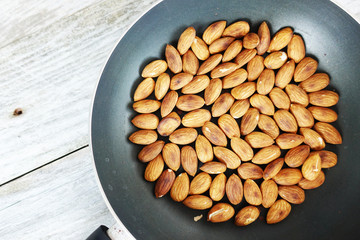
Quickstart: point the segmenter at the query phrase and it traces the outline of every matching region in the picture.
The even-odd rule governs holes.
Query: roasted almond
[[[309,156],[305,161],[302,166],[301,171],[304,178],[311,181],[315,180],[317,178],[321,171],[321,160],[320,156],[318,152],[311,152]]]
[[[291,206],[286,200],[280,199],[281,200],[277,200],[270,208],[267,214],[266,218],[266,222],[269,224],[274,224],[279,222],[283,220],[290,214],[291,210]]]
[[[276,139],[276,144],[282,149],[290,149],[300,145],[304,141],[304,137],[301,135],[290,133],[282,133],[284,134],[280,134]]]
[[[264,65],[269,69],[278,69],[282,67],[284,65],[288,58],[286,53],[282,51],[277,51],[270,53],[264,60]]]
[[[155,142],[157,140],[158,136],[155,130],[139,130],[133,133],[129,136],[129,140],[133,143],[141,145],[148,145]]]
[[[329,76],[325,73],[315,73],[315,74],[303,81],[299,84],[299,87],[303,88],[306,92],[314,92],[319,91],[323,89],[329,85],[330,79],[329,81]]]
[[[176,104],[178,100],[178,93],[175,91],[171,91],[167,93],[163,99],[162,104],[161,102],[161,107],[160,111],[161,113],[161,117],[165,117],[171,113],[176,105]]]
[[[257,81],[256,85],[256,89],[259,94],[265,95],[269,93],[274,86],[275,80],[275,74],[273,70],[269,69],[265,69],[260,75],[258,80]]]
[[[341,135],[335,127],[328,123],[318,122],[314,125],[314,128],[321,136],[325,141],[326,142],[332,144],[340,144],[342,143],[342,139]]]
[[[210,187],[212,179],[210,175],[209,174],[205,172],[201,172],[194,177],[190,184],[190,187],[189,194],[193,195],[197,194],[201,194],[207,191]]]
[[[337,163],[337,155],[334,153],[330,151],[323,150],[318,152],[320,156],[321,160],[321,168],[330,168],[336,165]]]
[[[313,107],[309,107],[308,109],[311,113],[315,119],[321,122],[327,122],[329,123],[334,122],[336,121],[338,117],[337,113],[333,110],[329,108],[323,107],[311,106]]]
[[[282,168],[284,163],[284,159],[283,158],[279,158],[271,162],[265,167],[263,175],[264,180],[268,180],[274,177]]]
[[[215,54],[226,50],[235,39],[236,38],[230,37],[224,37],[217,39],[210,44],[209,49],[210,54]]]
[[[299,127],[306,127],[311,128],[314,124],[314,120],[313,116],[310,111],[303,106],[299,104],[291,104],[290,109],[290,111],[294,116],[297,122]]]
[[[289,150],[286,154],[284,158],[285,161],[288,166],[293,168],[301,166],[310,154],[310,147],[307,145],[302,145],[298,146]]]
[[[156,115],[148,113],[146,114],[140,114],[136,116],[131,120],[132,124],[138,128],[143,129],[156,129],[159,123],[159,119]]]
[[[219,127],[215,124],[209,121],[204,124],[202,128],[202,131],[206,138],[213,144],[217,146],[221,146],[226,147],[227,143],[227,139],[226,136]]]
[[[287,49],[287,53],[289,58],[294,60],[297,63],[301,61],[305,56],[305,45],[303,40],[301,36],[296,34],[294,34],[288,45]]]
[[[307,79],[315,73],[317,69],[318,63],[317,61],[310,57],[306,57],[300,61],[297,65],[295,69],[294,76],[294,81],[297,82],[301,82]]]
[[[260,115],[259,111],[255,108],[249,108],[242,118],[240,127],[241,135],[246,135],[252,132],[256,127],[258,123],[259,119],[259,115]]]
[[[325,175],[323,171],[320,171],[320,172],[317,178],[316,179],[311,181],[304,178],[297,184],[302,188],[306,190],[311,189],[312,189],[316,188],[320,186],[324,183],[325,179]]]
[[[272,138],[275,139],[277,138],[280,132],[278,127],[275,121],[270,117],[266,115],[262,114],[260,114],[258,124],[259,129],[261,130]]]
[[[288,96],[281,88],[276,87],[274,88],[273,88],[269,94],[269,96],[274,105],[279,109],[289,110],[290,106],[290,100]]]
[[[209,197],[202,195],[191,195],[193,196],[188,196],[183,202],[184,205],[192,209],[200,210],[204,210],[212,207],[213,202],[212,201]]]
[[[180,35],[180,39],[179,37],[177,48],[180,54],[182,55],[186,53],[188,51],[192,44],[195,39],[196,33],[196,31],[194,27],[189,27]]]
[[[229,178],[226,183],[226,194],[228,199],[233,205],[237,205],[242,201],[243,195],[243,186],[241,180],[236,174],[232,174]]]
[[[246,83],[242,83],[231,90],[231,94],[235,99],[239,100],[246,99],[253,95],[256,90],[256,83],[254,82],[244,82]]]
[[[206,123],[204,122],[210,121],[211,117],[211,112],[205,109],[196,109],[198,110],[194,110],[184,115],[182,120],[182,124],[186,127],[192,127],[194,128],[201,127]]]
[[[294,84],[290,84],[286,86],[285,90],[289,97],[291,102],[293,103],[297,103],[303,105],[305,108],[309,103],[309,97],[305,91],[301,88],[298,86]]]
[[[183,68],[182,67],[182,60],[180,54],[177,50],[176,48],[171,45],[167,44],[165,51],[165,57],[169,68],[174,74],[181,72]]]
[[[257,51],[259,55],[263,55],[268,49],[270,44],[271,38],[270,31],[268,26],[266,22],[265,21],[259,26],[258,31],[258,35],[260,39],[260,42],[257,47]]]
[[[222,63],[214,68],[211,72],[211,74],[210,72],[211,78],[218,78],[223,77],[233,72],[240,67],[235,63],[231,62],[224,62],[226,63]]]
[[[234,102],[234,100],[233,96],[229,93],[223,93],[217,98],[213,105],[211,110],[213,118],[214,117],[218,117],[224,114],[229,111]]]
[[[164,162],[161,154],[159,154],[159,155],[149,162],[146,167],[144,175],[145,180],[149,181],[150,182],[156,181],[160,176],[163,171],[164,166]]]
[[[310,148],[316,150],[320,150],[324,148],[325,146],[325,142],[321,135],[312,129],[308,128],[300,128],[300,132],[304,137],[304,143],[310,146]]]
[[[235,87],[241,84],[246,80],[248,75],[246,70],[241,68],[240,68],[231,73],[223,78],[222,83],[223,81],[223,89],[227,89]]]
[[[208,59],[201,64],[197,72],[198,75],[202,75],[207,73],[214,69],[217,65],[218,66],[221,61],[222,57],[222,55],[220,54],[217,54],[210,56]]]
[[[327,90],[322,90],[320,91],[309,93],[309,100],[310,104],[317,106],[324,107],[330,107],[336,105],[339,99],[339,95],[336,92]]]
[[[191,146],[184,146],[181,150],[181,164],[183,168],[190,176],[194,176],[196,174],[198,166],[198,160],[196,152]]]
[[[216,79],[211,79],[209,85],[205,90],[204,92],[204,96],[205,104],[208,106],[215,102],[216,99],[220,96],[222,89],[222,81],[218,78],[214,78]]]
[[[250,30],[250,26],[248,22],[244,21],[239,21],[232,24],[225,28],[224,32],[223,32],[222,36],[228,36],[238,38],[240,38],[246,35]]]
[[[202,37],[206,44],[210,45],[213,42],[217,39],[219,39],[222,35],[226,26],[226,21],[217,21],[208,26],[205,30],[202,36]]]
[[[180,202],[184,200],[188,196],[189,192],[189,188],[190,182],[187,173],[180,173],[175,179],[170,191],[170,195],[173,200],[177,202]]]
[[[295,64],[294,60],[289,60],[291,61],[287,61],[278,71],[275,78],[275,86],[276,86],[282,89],[286,87],[291,81],[294,74],[295,68]]]
[[[169,139],[171,142],[176,144],[183,145],[189,144],[195,141],[197,137],[197,131],[193,128],[182,128],[175,130],[171,135],[170,133]]]
[[[155,194],[156,198],[158,198],[162,197],[167,194],[170,190],[175,180],[175,174],[171,169],[167,169],[165,170],[164,170],[158,179],[155,185]]]
[[[223,132],[224,132],[226,136],[230,139],[234,137],[240,137],[240,130],[239,126],[237,122],[232,116],[228,114],[225,114],[218,118],[218,125]]]
[[[203,61],[207,59],[210,55],[210,53],[207,44],[200,38],[196,36],[194,40],[191,45],[191,49],[198,59]]]
[[[261,149],[256,153],[252,159],[252,162],[256,164],[267,164],[276,159],[280,157],[281,153],[280,149],[278,146],[274,145],[267,147]]]
[[[171,78],[170,85],[170,90],[176,90],[180,89],[186,85],[190,82],[192,81],[193,77],[194,76],[188,73],[183,73],[183,72],[175,75]]]
[[[166,61],[162,60],[155,60],[146,65],[142,72],[141,76],[144,78],[149,78],[157,77],[162,73],[164,73],[167,69],[168,65],[167,65]]]
[[[226,171],[226,165],[224,163],[212,161],[211,162],[207,162],[203,164],[200,168],[201,171],[211,174],[218,174],[222,173]]]
[[[224,197],[226,190],[226,183],[227,179],[225,174],[224,173],[220,173],[214,178],[210,186],[209,192],[210,198],[214,201],[219,201]]]
[[[208,139],[202,135],[198,135],[198,136],[195,143],[195,148],[198,159],[202,162],[205,163],[213,160],[213,151],[212,146]]]
[[[239,68],[245,65],[246,64],[256,56],[257,52],[257,50],[255,49],[243,49],[236,57],[234,61],[237,65]]]
[[[151,94],[154,90],[155,86],[155,81],[151,78],[147,78],[143,80],[137,87],[134,94],[134,101],[137,101],[142,100],[146,98],[151,95]]]
[[[196,94],[203,91],[209,85],[210,81],[209,77],[206,75],[197,75],[199,76],[195,76],[192,81],[183,87],[181,91],[184,94]]]
[[[278,191],[280,197],[293,204],[300,204],[304,202],[305,198],[305,194],[304,190],[299,187],[295,185],[291,186],[279,186]]]
[[[278,187],[276,183],[272,180],[271,179],[269,180],[265,180],[261,183],[260,188],[262,195],[262,204],[264,208],[270,208],[275,202],[278,196]]]
[[[260,113],[268,115],[274,115],[275,109],[275,108],[271,100],[266,96],[259,94],[254,94],[254,95],[250,97],[250,102],[251,106],[252,106],[260,111]]]
[[[245,136],[245,139],[249,144],[252,148],[262,148],[267,147],[273,144],[274,142],[274,140],[268,135],[264,133],[255,131]]]
[[[250,32],[246,34],[243,39],[243,47],[247,49],[253,49],[257,47],[260,42],[260,40],[259,36],[255,33]]]
[[[231,61],[233,59],[239,54],[242,49],[242,41],[240,40],[235,40],[235,41],[231,43],[227,49],[225,51],[223,55],[222,61],[225,62]]]
[[[253,154],[253,150],[249,144],[244,140],[240,138],[232,138],[230,143],[231,145],[232,150],[240,157],[241,161],[249,161],[253,158],[254,152]]]
[[[250,224],[256,220],[259,217],[260,213],[260,209],[254,206],[247,206],[243,208],[236,214],[235,219],[235,225],[240,226],[246,226]]]
[[[284,110],[277,110],[274,115],[274,119],[277,124],[281,130],[285,132],[289,132],[293,133],[297,132],[297,128],[298,128],[296,120],[292,114],[288,111]]]
[[[241,162],[240,158],[232,151],[227,148],[223,147],[214,147],[213,150],[215,157],[221,162],[225,163],[228,169],[235,169],[239,167]]]
[[[183,55],[182,59],[183,71],[186,73],[190,73],[188,74],[194,75],[196,74],[199,68],[199,61],[198,59],[191,49],[190,49]]]
[[[267,51],[267,52],[271,52],[278,51],[286,47],[291,40],[293,35],[293,32],[291,28],[290,27],[286,27],[282,29],[281,29],[277,32],[276,33],[272,39],[271,39],[269,47]]]
[[[251,180],[252,179],[247,179],[244,183],[244,197],[247,202],[251,205],[261,205],[262,201],[262,194],[259,187],[258,186],[255,181]]]
[[[248,74],[247,79],[248,77],[248,81],[253,81],[257,79],[263,71],[264,69],[264,58],[261,56],[257,55],[249,61],[247,65],[247,70]]]
[[[262,168],[255,164],[251,163],[242,163],[237,169],[238,174],[240,177],[241,178],[246,180],[247,179],[254,179],[252,180],[261,179],[263,176],[263,172]]]
[[[241,100],[235,101],[230,109],[230,115],[237,119],[241,117],[246,113],[250,106],[249,100],[248,99],[245,99]]]
[[[230,204],[226,203],[218,203],[212,207],[208,213],[207,219],[208,221],[216,223],[217,222],[223,222],[227,221],[233,217],[235,213],[235,211],[233,207]]]
[[[168,136],[179,127],[181,123],[181,119],[180,118],[176,112],[173,112],[171,113],[161,120],[157,127],[157,129],[158,133],[162,136]]]
[[[197,95],[194,95],[190,94],[188,95],[184,95],[179,97],[177,102],[176,105],[177,108],[183,111],[192,111],[201,108],[204,104],[205,102],[203,98]]]
[[[180,149],[177,144],[172,143],[168,143],[164,145],[162,152],[163,159],[167,166],[171,169],[175,171],[176,171],[179,169],[181,162],[181,156]]]
[[[142,162],[148,162],[156,158],[161,152],[165,143],[164,141],[160,140],[157,141],[147,146],[146,146],[140,151],[138,155],[138,159]]]
[[[279,185],[287,185],[285,186],[293,185],[297,184],[302,178],[302,174],[300,170],[296,168],[284,168],[278,172],[278,174],[273,177],[274,181]]]
[[[154,93],[157,100],[160,100],[165,96],[169,89],[170,85],[170,78],[169,74],[165,73],[161,73],[163,74],[160,74],[156,81],[155,86]]]
[[[141,100],[134,103],[132,107],[133,107],[134,111],[138,112],[139,113],[151,113],[156,111],[160,108],[161,104],[159,101],[155,100],[144,99],[146,100]]]

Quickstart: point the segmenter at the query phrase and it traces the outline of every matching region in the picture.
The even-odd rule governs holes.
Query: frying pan
[[[116,216],[137,239],[338,239],[343,238],[350,239],[359,237],[360,167],[359,155],[360,133],[359,117],[360,111],[359,101],[360,85],[360,27],[358,23],[334,4],[325,0],[304,0],[294,1],[282,0],[270,1],[254,0],[250,1],[240,0],[165,0],[154,7],[138,20],[123,37],[114,50],[106,65],[100,78],[93,103],[91,119],[91,144],[97,173],[107,200]],[[338,165],[325,171],[326,177],[325,183],[319,188],[306,191],[306,201],[300,205],[293,205],[290,215],[283,221],[274,225],[267,225],[262,217],[247,227],[236,227],[232,221],[215,224],[206,221],[206,212],[189,209],[180,203],[173,202],[168,195],[159,199],[154,198],[154,183],[146,182],[143,177],[145,165],[136,160],[140,147],[128,142],[129,135],[136,130],[129,121],[136,115],[132,108],[132,96],[137,85],[141,81],[140,74],[145,65],[152,60],[164,57],[164,50],[167,43],[175,44],[181,32],[188,26],[194,26],[199,35],[212,22],[225,19],[229,23],[241,20],[247,20],[255,32],[263,19],[269,23],[272,34],[282,27],[290,26],[305,39],[307,56],[315,57],[319,61],[318,72],[327,72],[331,79],[329,88],[339,93],[340,100],[335,109],[340,116],[335,125],[343,135],[343,145],[326,147],[338,154]],[[201,214],[205,216],[197,223],[192,218]]]

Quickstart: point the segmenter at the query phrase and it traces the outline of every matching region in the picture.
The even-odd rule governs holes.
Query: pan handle
[[[111,240],[111,239],[107,234],[108,227],[107,227],[103,225],[99,226],[86,240]]]

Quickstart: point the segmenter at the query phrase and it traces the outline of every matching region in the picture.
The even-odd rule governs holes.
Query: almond
[[[219,161],[225,163],[227,168],[231,169],[235,169],[239,167],[241,162],[240,158],[233,152],[230,150],[224,147],[215,147],[213,148],[214,154]]]
[[[224,114],[229,111],[234,102],[234,100],[233,96],[229,93],[223,93],[217,98],[213,105],[211,110],[213,118],[214,117],[218,117]]]
[[[248,81],[253,81],[257,79],[260,75],[264,69],[264,58],[261,56],[257,55],[249,61],[247,65],[248,79]]]
[[[273,144],[274,142],[274,140],[268,135],[264,133],[255,131],[253,132],[252,132],[245,137],[245,139],[249,144],[252,148],[262,148],[267,147]]]
[[[326,142],[332,144],[341,144],[342,142],[342,138],[340,134],[336,128],[330,124],[329,123],[317,122],[314,127],[314,128],[321,136],[325,141]]]
[[[174,74],[181,72],[183,68],[182,67],[182,60],[180,54],[176,49],[176,48],[171,45],[167,44],[165,51],[165,57],[169,68]]]
[[[141,100],[134,103],[132,107],[133,107],[134,111],[138,112],[139,113],[151,113],[156,111],[160,108],[161,104],[160,102],[156,100],[151,100],[147,99],[145,100]]]
[[[261,130],[272,138],[275,139],[277,138],[280,132],[278,127],[275,121],[270,117],[266,115],[262,114],[259,117],[258,126],[260,130]]]
[[[197,109],[185,114],[182,120],[182,124],[186,127],[192,127],[194,128],[201,127],[206,123],[204,122],[210,121],[211,117],[211,113],[208,110],[204,109]]]
[[[195,143],[195,148],[198,159],[203,163],[205,163],[213,160],[213,151],[211,143],[207,140],[207,138],[201,135],[198,135],[198,136]]]
[[[242,41],[240,40],[235,40],[235,41],[231,43],[227,49],[225,51],[223,55],[222,61],[225,62],[231,61],[233,59],[241,52],[242,48]]]
[[[223,77],[233,72],[240,67],[236,64],[231,62],[224,62],[226,63],[222,63],[214,68],[211,72],[211,74],[210,72],[211,78],[218,78]]]
[[[262,202],[262,194],[259,187],[258,186],[253,180],[249,179],[247,179],[244,183],[244,195],[245,199],[249,204],[254,205],[260,205]]]
[[[285,110],[277,110],[274,115],[274,119],[277,124],[281,130],[285,132],[289,132],[293,133],[297,132],[297,128],[298,128],[296,120],[293,115],[289,112]]]
[[[231,115],[236,119],[237,119],[241,117],[246,113],[250,106],[249,100],[247,99],[242,99],[244,100],[239,100],[234,102],[234,103],[230,109],[230,115]]]
[[[156,158],[161,152],[164,146],[165,142],[161,140],[160,140],[146,146],[140,151],[138,155],[138,159],[142,162],[148,162]]]
[[[276,138],[276,144],[282,149],[290,149],[299,146],[304,141],[304,137],[301,135],[290,133],[283,133]]]
[[[172,186],[170,191],[170,195],[173,200],[177,202],[181,202],[182,201],[188,196],[189,192],[189,186],[190,182],[187,173],[180,173],[176,178]]]
[[[239,68],[245,65],[246,64],[255,57],[257,53],[256,49],[243,49],[236,57],[234,61],[236,63]]]
[[[271,100],[266,96],[259,94],[254,94],[250,99],[250,104],[254,107],[260,111],[260,113],[268,115],[274,115],[275,109],[275,108]]]
[[[275,202],[278,196],[278,187],[276,183],[273,180],[269,179],[271,180],[266,180],[261,183],[260,188],[262,195],[263,199],[262,200],[262,204],[264,208],[270,208]]]
[[[141,145],[148,145],[155,142],[157,140],[158,136],[155,130],[139,130],[133,133],[129,136],[129,140],[133,143]]]
[[[183,55],[182,60],[183,70],[184,72],[189,74],[194,75],[196,74],[199,68],[199,61],[198,59],[191,49],[190,49]]]
[[[286,47],[291,40],[293,35],[293,32],[291,28],[289,27],[285,27],[277,32],[271,40],[269,47],[267,52],[271,52],[278,51]]]
[[[155,185],[155,194],[156,198],[158,198],[162,197],[167,194],[170,190],[175,180],[175,174],[171,169],[167,169],[165,170],[164,170],[158,179]]]
[[[173,143],[181,145],[184,145],[189,144],[195,141],[197,137],[197,131],[193,128],[182,128],[176,130],[169,136],[169,140]]]
[[[207,73],[214,69],[217,65],[218,66],[221,61],[222,57],[222,55],[220,54],[216,54],[211,56],[208,59],[202,63],[197,72],[198,75],[202,75]]]
[[[285,161],[288,166],[293,168],[301,166],[310,154],[310,147],[307,145],[302,145],[298,146],[289,150],[286,154],[284,158]]]
[[[219,201],[224,197],[226,190],[226,183],[227,179],[225,174],[224,173],[220,173],[214,178],[210,186],[209,193],[210,196],[213,201]]]
[[[287,61],[278,71],[276,75],[275,82],[275,86],[276,86],[283,89],[284,88],[290,83],[294,74],[295,68],[295,64],[294,60],[289,60],[291,61]]]
[[[301,82],[307,79],[315,73],[317,69],[318,63],[317,61],[310,57],[306,57],[300,61],[297,65],[295,69],[294,76],[294,81],[297,82]]]
[[[243,47],[247,49],[253,49],[257,47],[260,42],[260,40],[259,36],[255,33],[252,33],[250,32],[246,34],[243,39]]]
[[[199,169],[207,173],[212,174],[218,174],[222,173],[226,171],[226,165],[224,163],[212,161],[211,162],[207,162],[203,164]]]
[[[255,108],[249,108],[242,118],[240,127],[241,133],[241,135],[246,135],[252,132],[256,127],[258,123],[259,119],[259,111]]]
[[[184,146],[181,150],[181,164],[183,168],[190,176],[194,176],[196,174],[198,165],[198,160],[196,152],[191,146]]]
[[[321,122],[325,122],[329,123],[334,122],[336,121],[338,117],[337,113],[333,110],[329,108],[313,106],[311,107],[308,108],[308,109],[311,113],[315,119]]]
[[[245,99],[246,99],[253,95],[256,90],[256,83],[254,82],[244,82],[246,83],[242,83],[236,87],[231,90],[231,93],[234,98],[238,100]]]
[[[193,196],[188,196],[183,202],[184,205],[192,209],[200,210],[204,210],[212,207],[213,202],[212,201],[209,197],[202,195],[191,195]]]
[[[233,207],[230,204],[226,203],[218,203],[212,207],[208,213],[207,220],[211,222],[223,222],[227,221],[233,217],[235,213],[235,211]]]
[[[271,145],[273,146],[266,147],[259,150],[255,155],[252,160],[253,163],[258,164],[267,164],[281,156],[281,152],[279,147],[275,145]]]
[[[194,40],[196,35],[196,31],[194,27],[188,27],[180,36],[177,47],[178,50],[181,55],[185,54],[189,49],[191,46]]]
[[[168,136],[173,132],[180,126],[181,122],[181,120],[179,116],[176,112],[173,112],[171,113],[162,119],[161,120],[157,128],[158,133],[162,136]]]
[[[161,100],[166,94],[169,89],[170,85],[170,78],[169,74],[165,73],[161,73],[163,74],[160,74],[156,81],[155,85],[155,89],[154,90],[155,96],[157,100]]]
[[[274,86],[275,78],[275,74],[273,70],[269,69],[265,69],[260,75],[257,82],[257,92],[260,94],[265,95],[269,93],[271,93],[270,92]]]
[[[150,182],[156,181],[160,176],[163,171],[164,166],[164,162],[162,157],[160,153],[159,155],[149,162],[146,167],[144,175],[145,180],[149,181]]]
[[[272,178],[281,170],[284,163],[284,159],[283,158],[279,158],[271,162],[265,167],[263,176],[264,180],[268,180]]]
[[[267,223],[270,224],[274,224],[279,222],[283,220],[289,215],[291,210],[291,206],[286,200],[280,199],[281,200],[277,200],[270,208],[267,214],[266,219]]]
[[[207,191],[210,187],[212,179],[210,175],[209,174],[205,172],[201,172],[194,177],[190,184],[190,189],[189,194],[193,195],[197,194],[201,194]]]
[[[261,179],[263,176],[263,171],[261,167],[252,163],[242,163],[237,169],[238,175],[243,179],[254,179],[252,180]]]
[[[278,174],[273,177],[274,181],[279,185],[287,185],[285,186],[293,185],[297,184],[302,178],[302,174],[300,170],[296,168],[284,168],[278,172]]]
[[[181,158],[180,149],[177,144],[172,143],[168,143],[166,144],[165,144],[162,150],[162,154],[163,158],[164,161],[169,168],[175,171],[176,171],[179,169],[181,162]]]
[[[167,65],[166,61],[162,60],[155,60],[146,65],[142,72],[141,76],[144,78],[150,78],[157,77],[162,73],[164,73],[167,69],[168,65]]]
[[[215,79],[211,79],[208,87],[205,89],[204,94],[205,104],[208,106],[215,102],[216,99],[220,96],[222,89],[222,82],[220,79],[216,78]]]
[[[140,114],[136,116],[131,120],[132,124],[138,128],[143,129],[156,129],[159,123],[159,119],[156,115],[148,113],[149,114]]]
[[[201,108],[204,104],[205,102],[203,98],[197,95],[194,95],[190,94],[188,95],[184,95],[179,97],[177,102],[176,105],[177,108],[183,111],[192,111]]]
[[[268,55],[264,60],[264,65],[269,69],[278,69],[282,67],[284,65],[288,58],[286,53],[282,51],[275,51]]]
[[[176,105],[176,104],[178,100],[178,93],[175,91],[171,91],[167,93],[163,99],[162,104],[161,102],[161,107],[160,111],[161,113],[161,117],[165,117],[171,113]]]
[[[235,87],[239,85],[244,82],[247,78],[248,75],[246,70],[241,68],[236,70],[230,74],[224,77],[222,83],[223,81],[223,89],[227,89]]]
[[[250,30],[250,26],[248,22],[244,21],[239,21],[232,24],[225,28],[224,32],[223,32],[222,36],[229,36],[237,38],[240,38],[246,35]]]
[[[312,189],[316,188],[320,186],[324,183],[325,179],[325,175],[323,171],[320,171],[320,173],[316,179],[311,181],[308,180],[304,178],[297,184],[302,188],[306,190],[311,189]]]
[[[240,226],[246,226],[250,224],[256,220],[259,216],[260,215],[260,211],[257,207],[253,206],[247,206],[243,208],[236,214],[235,219],[235,225]]]
[[[194,76],[188,73],[183,73],[183,72],[175,75],[171,78],[170,85],[170,90],[176,90],[180,89],[186,85],[190,82],[192,81],[193,77]]]
[[[253,154],[253,150],[251,147],[247,142],[240,138],[232,138],[231,141],[231,147],[234,152],[240,157],[241,161],[249,161],[253,158],[254,152]]]
[[[309,97],[305,91],[301,88],[298,86],[294,84],[290,84],[286,86],[285,90],[289,97],[291,102],[293,103],[297,103],[303,105],[305,108],[309,103]]]
[[[191,43],[191,48],[193,52],[196,56],[198,59],[203,61],[207,59],[210,55],[210,53],[207,44],[200,38],[196,36],[192,44]]]
[[[227,139],[226,136],[218,126],[211,122],[207,122],[203,125],[202,130],[202,131],[205,136],[211,143],[215,145],[220,146],[226,147],[227,143]]]
[[[210,44],[209,49],[210,54],[215,54],[226,50],[235,39],[236,38],[230,37],[225,37],[217,39]]]
[[[232,174],[229,178],[226,183],[226,194],[228,199],[233,205],[237,205],[242,201],[243,195],[243,186],[241,180],[236,174]]]
[[[184,94],[196,94],[201,92],[206,89],[207,86],[209,85],[210,81],[209,77],[206,75],[197,75],[199,76],[195,76],[192,81],[183,87],[181,91]]]
[[[269,94],[269,96],[274,105],[279,109],[289,110],[290,106],[290,100],[288,96],[281,88],[276,87],[274,88],[273,88]]]
[[[223,114],[218,120],[218,124],[220,128],[225,134],[230,139],[234,137],[240,137],[240,129],[238,124],[234,118],[231,115],[227,114]]]
[[[218,22],[213,23],[206,28],[202,36],[202,37],[206,44],[210,45],[213,42],[217,39],[219,39],[223,33],[226,26],[226,21],[216,21]]]
[[[155,86],[155,81],[151,78],[147,78],[143,80],[137,87],[134,94],[134,101],[137,101],[142,100],[146,98],[151,95],[151,94],[154,90]]]
[[[311,181],[315,180],[317,178],[321,171],[321,160],[320,156],[318,152],[311,152],[309,156],[305,161],[302,166],[301,171],[304,178]]]
[[[316,150],[320,150],[324,148],[325,147],[325,143],[324,139],[320,136],[320,134],[313,130],[309,128],[300,128],[300,132],[304,137],[304,143],[310,146],[310,148]]]
[[[290,109],[290,111],[294,116],[297,122],[299,127],[306,127],[311,128],[314,124],[314,120],[313,116],[310,111],[303,106],[299,104],[291,104]]]
[[[305,198],[305,194],[304,190],[299,187],[295,185],[291,186],[279,186],[278,191],[280,197],[293,204],[300,204],[304,202]]]
[[[318,152],[320,156],[321,160],[321,168],[330,168],[336,165],[337,163],[337,155],[334,153],[330,151],[323,150]]]
[[[303,40],[301,36],[296,34],[294,34],[291,40],[288,45],[287,50],[288,55],[290,59],[292,59],[297,63],[301,61],[305,56],[305,45]]]
[[[317,73],[315,74],[303,81],[299,84],[299,87],[303,88],[306,92],[314,92],[319,91],[323,89],[329,85],[330,79],[329,81],[329,76],[325,73]]]
[[[257,51],[259,55],[263,55],[268,49],[270,44],[271,39],[269,27],[265,21],[260,24],[258,31],[258,35],[260,39],[260,42],[257,47]]]
[[[335,92],[327,90],[322,90],[320,91],[309,93],[309,100],[310,104],[317,106],[324,107],[330,107],[336,105],[339,99],[339,95]]]

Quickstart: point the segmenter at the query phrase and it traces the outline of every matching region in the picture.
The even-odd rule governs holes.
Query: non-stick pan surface
[[[93,106],[91,125],[92,146],[96,167],[102,187],[113,210],[133,235],[138,239],[354,239],[359,236],[360,169],[359,149],[360,145],[360,125],[359,121],[360,107],[360,25],[343,11],[331,2],[323,0],[300,0],[296,1],[280,0],[273,1],[249,0],[166,0],[157,5],[136,22],[118,44],[105,67],[98,86]],[[212,22],[224,19],[231,23],[237,20],[247,20],[255,30],[264,19],[270,24],[272,34],[282,27],[290,26],[305,39],[307,55],[315,57],[319,62],[318,72],[327,72],[332,80],[329,89],[335,89],[341,96],[336,108],[340,117],[336,123],[343,137],[343,145],[330,148],[337,153],[339,157],[337,166],[326,171],[326,181],[320,188],[306,191],[306,201],[300,205],[292,205],[292,211],[288,218],[276,225],[268,225],[261,219],[245,228],[236,227],[232,222],[213,224],[206,221],[206,211],[191,210],[179,203],[172,201],[169,196],[156,200],[153,193],[154,184],[145,181],[143,177],[145,166],[137,160],[138,147],[128,141],[128,137],[135,129],[129,121],[135,114],[131,108],[134,89],[141,80],[140,73],[145,65],[156,58],[164,58],[165,43],[175,44],[181,32],[188,26],[194,26],[200,34]],[[194,223],[193,217],[201,214],[205,217],[199,221]]]

